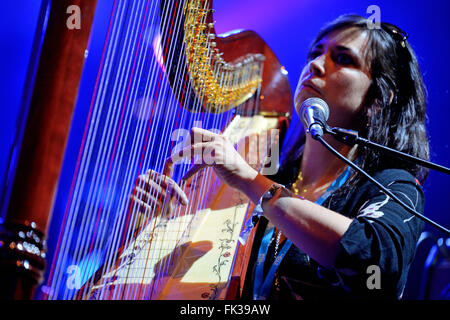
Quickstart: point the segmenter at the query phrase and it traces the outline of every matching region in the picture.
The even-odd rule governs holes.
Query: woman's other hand
[[[132,193],[130,197],[130,202],[131,210],[139,215],[136,225],[137,227],[141,226],[144,221],[150,218],[157,216],[171,217],[173,210],[173,199],[174,199],[183,205],[188,205],[188,199],[186,195],[177,183],[172,179],[165,175],[150,169],[144,174],[138,176]]]

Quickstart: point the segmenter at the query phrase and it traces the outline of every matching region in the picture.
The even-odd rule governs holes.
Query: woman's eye
[[[338,54],[335,59],[336,59],[336,62],[343,65],[347,65],[354,64],[354,62],[353,58],[346,54],[342,53],[340,54]]]
[[[321,52],[317,50],[315,51],[310,52],[309,56],[308,57],[308,61],[314,60],[316,58],[321,55]]]

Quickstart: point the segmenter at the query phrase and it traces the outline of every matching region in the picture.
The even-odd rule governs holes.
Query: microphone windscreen
[[[305,100],[300,106],[297,110],[297,112],[301,121],[304,121],[306,115],[306,111],[310,106],[314,111],[314,115],[316,119],[319,119],[325,122],[328,120],[329,116],[329,108],[326,102],[322,99],[316,97],[312,97]]]

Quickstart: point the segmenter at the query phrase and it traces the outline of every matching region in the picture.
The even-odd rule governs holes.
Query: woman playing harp
[[[261,204],[264,213],[258,227],[259,239],[255,240],[253,259],[250,265],[243,297],[257,299],[377,298],[400,299],[404,289],[409,268],[415,253],[415,246],[424,224],[345,165],[309,136],[303,141],[300,136],[292,149],[286,151],[276,175],[262,176],[238,155],[226,138],[206,130],[194,128],[192,132],[202,136],[205,142],[189,144],[186,150],[204,152],[214,155],[214,160],[196,166],[194,171],[206,165],[212,166],[219,177],[228,184],[247,195],[252,202]],[[340,17],[321,30],[312,45],[295,94],[296,110],[307,98],[318,97],[326,101],[330,108],[329,125],[355,130],[370,140],[422,158],[428,159],[428,144],[425,128],[425,88],[415,55],[402,31],[393,25],[382,22],[381,28],[370,28],[366,19],[351,14]],[[350,160],[355,160],[371,175],[419,212],[423,212],[424,197],[421,186],[428,172],[415,165],[395,160],[357,146],[351,148],[326,137],[327,141]],[[144,207],[158,201],[146,193],[145,189],[164,177],[152,171],[138,178],[142,188],[138,191],[146,200],[139,199],[139,205]],[[183,190],[171,181],[171,193],[183,203],[187,200]],[[373,272],[379,272],[380,280],[368,279]],[[271,195],[263,197],[269,190]]]

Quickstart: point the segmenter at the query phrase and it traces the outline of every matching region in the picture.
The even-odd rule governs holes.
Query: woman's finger
[[[150,217],[159,214],[159,212],[164,211],[168,207],[169,201],[165,201],[165,199],[159,199],[155,197],[150,195],[147,201],[145,201],[141,198],[136,195],[132,195],[130,198],[131,200],[131,204],[133,207],[133,211],[138,212],[145,215],[145,216]]]
[[[184,159],[188,159],[193,160],[195,164],[205,163],[205,159],[204,154],[210,154],[214,156],[217,145],[213,142],[200,142],[188,146],[184,148],[180,151],[170,156],[169,160],[173,163],[176,163]],[[205,150],[210,150],[206,153]]]
[[[156,192],[160,192],[165,189],[171,185],[170,179],[171,181],[171,179],[166,176],[160,174],[150,169],[146,173],[139,176],[136,182],[136,185],[152,193]]]
[[[199,171],[206,167],[208,165],[204,164],[196,164],[195,166],[194,164],[182,178],[183,182],[185,180],[187,180]]]
[[[175,181],[167,176],[163,175],[159,175],[156,181],[160,182],[162,186],[166,187],[168,197],[174,196],[182,205],[186,205],[188,204],[188,200],[187,196],[184,192]]]
[[[134,196],[144,202],[150,204],[150,203],[154,203],[163,202],[166,198],[166,193],[164,192],[152,194],[141,188],[137,187],[135,189]]]
[[[148,170],[146,174],[139,177],[136,189],[139,187],[144,190],[151,195],[158,195],[162,194],[162,197],[168,197],[169,199],[173,196],[183,205],[188,205],[188,199],[186,195],[183,191],[174,180],[164,175],[158,173],[152,170]]]
[[[159,202],[153,197],[149,202],[145,202],[133,195],[130,198],[130,205],[132,208],[132,210],[136,216],[136,220],[134,224],[133,230],[137,230],[139,228],[144,225],[145,222],[150,220],[158,216],[165,216],[172,211],[171,207],[170,202],[163,203]]]
[[[178,185],[179,184],[175,183],[172,179],[172,191],[173,189],[172,195],[183,205],[188,205],[189,201],[187,196],[184,192]]]
[[[146,177],[140,177],[137,182],[135,189],[139,188],[146,191],[148,193],[153,195],[162,193],[165,196],[169,194],[170,190],[167,190],[167,188],[166,183],[157,182]]]
[[[219,138],[221,138],[221,135],[212,132],[208,130],[196,127],[191,128],[191,144],[195,144],[197,143],[213,141]]]

